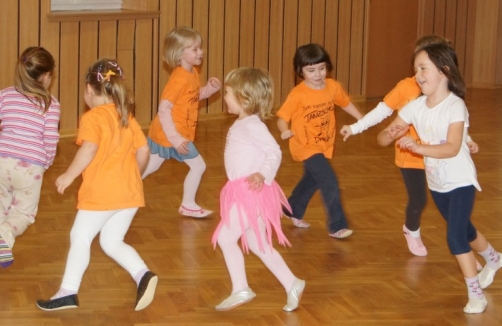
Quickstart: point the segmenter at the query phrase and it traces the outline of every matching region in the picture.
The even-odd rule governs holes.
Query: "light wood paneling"
[[[97,59],[98,55],[98,42],[100,26],[98,22],[94,21],[86,21],[80,23],[79,52],[80,52],[79,65],[79,77],[76,81],[78,86],[79,99],[79,105],[78,120],[84,114],[87,109],[84,99],[85,78],[89,68]]]
[[[225,1],[225,7],[224,26],[225,30],[224,37],[224,59],[223,61],[224,75],[228,74],[232,70],[239,67],[239,51],[234,50],[239,48],[239,34],[240,30],[238,26],[239,26],[240,8],[240,2],[236,1]],[[222,76],[223,81],[224,76]]]
[[[82,99],[82,84],[86,68],[99,57],[118,58],[127,75],[127,83],[135,93],[138,108],[136,114],[141,124],[147,126],[156,113],[160,94],[168,79],[169,72],[162,58],[164,36],[177,25],[191,26],[202,32],[205,55],[200,69],[202,86],[206,84],[208,77],[213,76],[222,80],[229,71],[240,66],[255,66],[269,70],[275,82],[275,108],[279,106],[296,83],[291,60],[297,47],[310,42],[320,43],[330,54],[335,67],[332,76],[340,81],[352,97],[360,98],[366,96],[367,61],[366,44],[370,1],[351,0],[161,0],[124,1],[128,11],[84,14],[50,15],[50,0],[1,0],[0,5],[2,35],[0,45],[3,51],[3,70],[0,76],[0,87],[12,86],[12,70],[20,52],[30,45],[41,45],[51,52],[56,60],[57,71],[50,91],[63,102],[61,127],[62,135],[75,134],[79,117],[86,108]],[[502,78],[502,65],[496,54],[502,52],[502,36],[498,36],[497,17],[502,11],[495,0],[481,2],[473,0],[419,0],[417,37],[433,33],[451,38],[454,42],[466,83],[471,84],[474,75],[485,78],[481,85],[497,85]],[[201,102],[200,119],[225,112],[221,93]],[[495,18],[482,22],[475,16],[479,6]],[[493,59],[481,61],[488,54]]]
[[[59,100],[61,105],[60,126],[60,130],[76,130],[78,126],[79,104],[79,93],[84,90],[79,89],[79,59],[77,54],[79,47],[79,38],[74,36],[79,35],[79,22],[63,22],[61,25],[61,43],[60,54],[62,59],[60,62],[59,77],[61,90]]]
[[[9,13],[8,19],[4,19],[0,18],[0,29],[2,32],[2,37],[0,37],[0,49],[2,49],[2,67],[5,67],[2,73],[0,73],[1,88],[13,85],[14,76],[13,75],[15,65],[20,54],[24,49],[19,52],[18,45],[17,30],[19,13],[18,15],[18,4],[17,0],[8,0],[0,2],[0,13]]]
[[[287,95],[295,85],[295,75],[293,71],[293,58],[297,45],[297,35],[298,7],[296,1],[285,1],[284,6],[284,39],[283,46],[281,55],[283,60],[282,68],[283,72],[283,77],[281,81],[281,98],[285,99]]]
[[[313,20],[317,20],[317,17],[312,17],[312,0],[298,0],[298,17],[296,23],[297,27],[296,28],[297,38],[296,36],[297,42],[297,47],[306,44],[311,43],[313,32],[312,28]]]
[[[275,18],[270,20],[270,33],[269,56],[269,72],[274,82],[274,107],[279,107],[281,102],[281,82],[283,79],[283,73],[282,69],[283,63],[283,57],[280,55],[283,50],[283,44],[284,38],[282,22],[284,19],[284,5],[283,1],[271,1],[270,10],[270,16]]]
[[[39,34],[40,30],[36,28],[33,28],[33,26],[39,26],[39,0],[19,0],[19,12],[23,14],[19,14],[19,49],[20,53],[25,49],[30,46],[37,46],[39,43]]]
[[[136,20],[136,29],[135,42],[137,47],[143,50],[135,52],[135,68],[134,81],[135,97],[137,105],[136,112],[136,117],[139,122],[149,121],[151,119],[152,103],[152,91],[153,87],[152,80],[152,76],[153,72],[152,67],[152,55],[153,43],[154,41],[152,37],[153,33],[152,20]]]
[[[239,53],[239,66],[253,66],[254,62],[254,50],[255,44],[254,40],[255,30],[255,0],[241,0],[239,19],[239,28],[240,32],[239,39],[239,45],[238,49]]]
[[[221,38],[214,38],[209,42],[207,44],[207,52],[205,56],[205,60],[208,66],[208,77],[217,77],[223,85],[224,67],[222,60],[224,56],[224,48],[225,46],[224,39],[220,37]],[[222,13],[224,13],[225,0],[214,0],[210,2],[209,13],[209,33],[212,35],[224,35],[224,20],[222,19]],[[222,113],[223,99],[221,94],[216,94],[208,100],[209,104],[207,110],[208,114]]]

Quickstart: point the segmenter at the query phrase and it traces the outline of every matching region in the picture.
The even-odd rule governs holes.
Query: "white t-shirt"
[[[439,159],[428,157],[424,157],[425,168],[429,189],[439,192],[448,192],[463,186],[474,185],[479,191],[481,189],[477,179],[475,166],[472,160],[466,140],[469,123],[468,118],[468,112],[464,101],[453,93],[450,93],[443,101],[433,108],[426,107],[426,96],[422,96],[406,105],[398,114],[407,123],[412,124],[415,128],[422,144],[436,145],[441,144],[446,142],[448,129],[449,125],[456,122],[464,121],[464,132],[462,144],[459,152],[455,157]]]
[[[231,181],[259,172],[265,177],[265,183],[270,185],[275,177],[281,162],[282,157],[282,153],[279,146],[274,138],[270,133],[267,127],[260,119],[257,115],[252,115],[240,120],[236,120],[229,130],[226,139],[224,158],[225,167],[228,179]]]

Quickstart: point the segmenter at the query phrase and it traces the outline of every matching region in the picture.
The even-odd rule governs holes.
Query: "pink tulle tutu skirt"
[[[247,254],[249,250],[245,231],[247,226],[253,230],[258,240],[260,251],[264,252],[264,248],[258,225],[258,219],[262,219],[266,227],[267,242],[272,246],[272,233],[276,234],[279,244],[284,245],[291,245],[283,233],[281,227],[281,218],[283,214],[282,207],[284,206],[287,210],[291,211],[290,205],[280,187],[274,180],[271,185],[264,184],[260,191],[248,190],[249,186],[244,177],[236,180],[227,182],[220,194],[220,208],[221,220],[214,233],[212,239],[213,246],[216,247],[219,233],[222,227],[242,227],[241,245],[243,249]],[[236,205],[240,225],[230,225],[230,214],[231,208]],[[247,222],[243,219],[247,219]]]

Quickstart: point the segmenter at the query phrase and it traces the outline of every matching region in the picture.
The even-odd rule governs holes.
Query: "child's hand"
[[[287,130],[281,133],[281,139],[285,140],[290,138],[294,136],[294,134],[291,130]]]
[[[396,142],[400,147],[400,148],[410,150],[411,152],[415,152],[418,150],[418,146],[419,146],[415,140],[411,137],[407,136],[400,139]]]
[[[188,141],[184,141],[181,145],[179,145],[176,149],[177,152],[183,155],[187,155],[188,153],[188,145],[187,147]]]
[[[467,144],[471,154],[473,154],[478,153],[479,149],[479,148],[478,144],[473,141],[468,141]]]
[[[58,193],[63,194],[65,189],[69,186],[71,185],[74,180],[74,178],[70,177],[68,174],[64,173],[56,179],[55,185],[56,185]]]
[[[341,128],[340,133],[343,137],[343,141],[345,141],[352,135],[352,131],[350,127],[351,126],[345,125]]]
[[[409,128],[409,126],[394,125],[388,130],[388,134],[391,139],[396,139],[404,135],[408,132]]]
[[[215,77],[210,77],[208,80],[208,84],[216,90],[219,90],[221,87],[221,82]]]
[[[263,175],[262,174],[257,172],[251,175],[246,178],[246,183],[247,181],[249,186],[248,189],[259,192],[261,190],[265,179]]]

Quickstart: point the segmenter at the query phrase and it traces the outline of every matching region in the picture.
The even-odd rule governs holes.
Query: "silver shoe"
[[[291,288],[287,294],[287,303],[283,308],[284,311],[290,312],[296,309],[297,309],[298,306],[304,290],[306,282],[297,278],[296,278]]]
[[[226,311],[232,309],[248,302],[252,300],[256,295],[249,287],[237,292],[232,294],[226,299],[214,308],[219,311]]]

